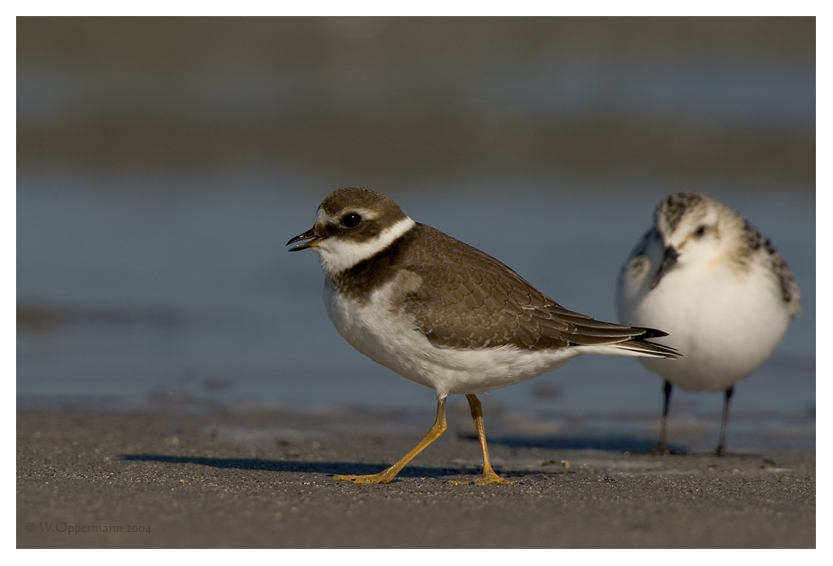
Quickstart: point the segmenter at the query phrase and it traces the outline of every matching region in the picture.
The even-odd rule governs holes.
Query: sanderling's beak
[[[673,268],[677,261],[678,255],[677,251],[671,246],[667,246],[661,263],[656,273],[651,281],[650,289],[654,289],[659,284],[661,279]]]
[[[286,245],[292,244],[296,242],[301,242],[288,250],[289,252],[302,250],[313,247],[324,238],[320,235],[314,225],[314,227],[303,233],[289,240]]]

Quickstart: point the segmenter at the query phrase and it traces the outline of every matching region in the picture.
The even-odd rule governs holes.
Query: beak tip
[[[303,250],[314,246],[321,238],[316,233],[314,227],[306,232],[292,238],[285,245],[289,245],[297,242],[301,242],[287,250],[291,252]]]

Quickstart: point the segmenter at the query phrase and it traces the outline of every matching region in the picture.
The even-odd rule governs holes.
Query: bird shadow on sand
[[[389,463],[374,464],[350,462],[329,462],[294,460],[280,460],[249,458],[232,458],[184,456],[145,453],[143,454],[120,454],[119,458],[124,461],[156,462],[173,465],[190,464],[226,469],[257,470],[278,472],[357,475],[378,473],[388,467]],[[550,437],[505,436],[489,438],[489,445],[500,445],[516,450],[530,449],[563,450],[593,450],[624,453],[652,453],[655,443],[648,440],[630,436],[608,437]],[[406,466],[397,477],[440,478],[465,474],[471,474],[471,470],[464,466],[456,468],[445,467]],[[460,434],[457,438],[477,443],[477,435]],[[685,452],[685,447],[673,445],[672,452]],[[526,475],[526,472],[515,472],[511,475]]]
[[[189,456],[178,456],[154,454],[120,454],[119,459],[126,461],[134,461],[157,462],[171,464],[194,464],[218,468],[248,470],[260,470],[277,472],[316,473],[328,475],[342,474],[347,475],[360,475],[377,473],[387,468],[391,464],[371,464],[344,462],[319,462],[246,458],[224,458]],[[434,477],[453,476],[467,473],[464,469],[458,468],[407,466],[399,473],[397,477]]]

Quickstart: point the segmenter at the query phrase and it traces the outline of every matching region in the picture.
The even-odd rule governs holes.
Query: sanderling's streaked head
[[[721,256],[739,258],[743,255],[738,248],[743,245],[743,218],[720,203],[705,195],[696,193],[679,193],[668,197],[662,201],[655,211],[655,228],[664,246],[663,261],[652,277],[651,288],[656,287],[665,273],[672,269],[698,265]]]
[[[661,361],[641,360],[649,369],[666,378],[666,395],[670,396],[671,384],[690,390],[725,391],[727,402],[735,383],[747,377],[769,357],[801,306],[800,294],[792,273],[769,239],[737,212],[708,196],[700,193],[677,193],[665,198],[655,209],[654,224],[641,239],[620,271],[617,287],[617,305],[621,322],[632,325],[655,326],[669,332],[669,337],[662,340],[677,347],[684,356],[673,365]],[[721,437],[719,452],[724,451],[724,441]],[[664,447],[664,431],[660,443]]]

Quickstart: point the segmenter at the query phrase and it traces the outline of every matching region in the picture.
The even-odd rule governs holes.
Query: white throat
[[[313,247],[319,254],[323,269],[330,275],[336,275],[375,255],[389,246],[395,241],[414,227],[415,223],[411,218],[406,216],[381,232],[376,238],[365,242],[356,242],[335,237],[327,238]]]

